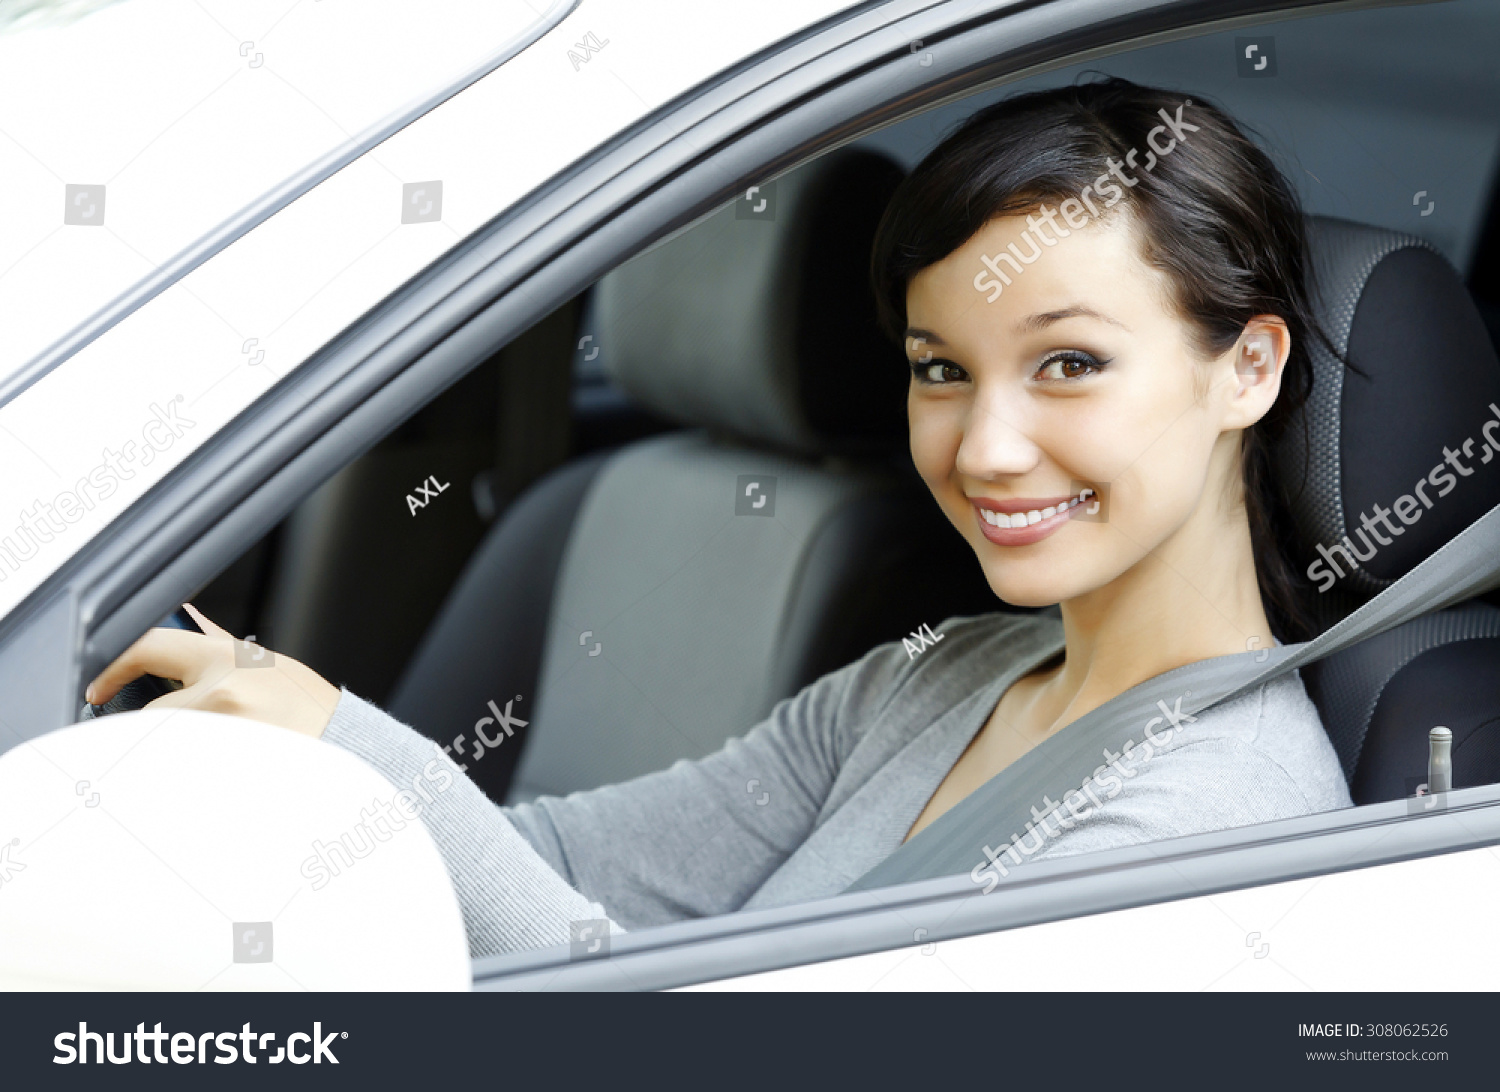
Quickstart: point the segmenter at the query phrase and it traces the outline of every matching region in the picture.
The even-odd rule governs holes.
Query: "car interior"
[[[632,257],[485,361],[319,489],[192,600],[218,624],[304,662],[447,747],[495,802],[517,802],[623,780],[712,752],[821,674],[950,617],[1005,609],[915,473],[905,441],[903,353],[877,333],[867,275],[871,237],[894,186],[952,122],[999,96],[1101,70],[1141,81],[1202,89],[1255,129],[1276,133],[1282,165],[1304,97],[1322,110],[1297,133],[1310,142],[1330,115],[1377,125],[1406,93],[1457,62],[1425,46],[1329,100],[1336,72],[1277,83],[1205,74],[1235,35],[1220,34],[1152,46],[983,92],[888,128],[796,167]],[[1494,124],[1438,161],[1440,184],[1476,194],[1466,215],[1427,222],[1409,205],[1378,216],[1345,193],[1304,190],[1325,330],[1355,365],[1349,371],[1319,348],[1307,437],[1288,441],[1283,473],[1298,476],[1297,547],[1306,564],[1360,526],[1359,515],[1392,500],[1470,438],[1486,454],[1484,425],[1500,414],[1500,197],[1491,166],[1500,145]],[[1359,805],[1411,796],[1426,771],[1428,729],[1452,729],[1454,788],[1500,781],[1500,602],[1493,594],[1413,620],[1301,671]],[[1500,476],[1473,457],[1452,495],[1309,606],[1324,629],[1391,584],[1500,500]],[[1283,52],[1376,69],[1405,43],[1341,37],[1337,17],[1278,25]],[[524,726],[474,757],[475,720],[507,705]],[[1387,154],[1436,154],[1422,144]],[[1434,99],[1412,90],[1418,113]]]

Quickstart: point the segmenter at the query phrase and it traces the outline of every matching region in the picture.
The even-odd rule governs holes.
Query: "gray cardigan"
[[[939,641],[913,658],[900,642],[887,643],[778,703],[767,718],[711,755],[615,785],[509,807],[497,807],[426,738],[345,689],[323,738],[361,756],[406,793],[407,812],[418,811],[444,857],[463,912],[473,957],[567,943],[570,922],[608,917],[617,930],[835,895],[896,849],[928,801],[1012,682],[1053,658],[1063,647],[1062,625],[1055,616],[997,613],[942,622]],[[1293,672],[1196,716],[1090,816],[1057,830],[1033,858],[1061,856],[1351,806],[1339,762],[1298,676]]]

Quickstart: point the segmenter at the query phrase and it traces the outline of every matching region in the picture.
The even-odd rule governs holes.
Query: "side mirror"
[[[446,867],[420,818],[411,817],[396,788],[358,758],[338,747],[255,721],[186,709],[139,710],[75,725],[32,739],[0,756],[0,988],[102,990],[467,990],[472,983],[464,926]]]

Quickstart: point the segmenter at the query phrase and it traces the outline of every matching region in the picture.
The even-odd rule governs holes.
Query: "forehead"
[[[1114,215],[1079,229],[1068,228],[1060,216],[1053,219],[1068,233],[1064,238],[1036,213],[995,217],[952,253],[916,274],[907,291],[908,324],[937,332],[945,338],[962,336],[966,330],[992,330],[998,326],[1017,328],[1030,315],[1082,305],[1128,322],[1127,316],[1143,317],[1145,313],[1167,311],[1166,276],[1145,261],[1133,216]],[[993,282],[1002,284],[1001,294],[990,303]],[[997,273],[1009,278],[1009,285],[999,280]]]

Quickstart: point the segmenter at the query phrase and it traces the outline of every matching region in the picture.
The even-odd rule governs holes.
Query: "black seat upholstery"
[[[456,759],[467,760],[477,720],[510,701],[529,726],[468,769],[495,800],[561,794],[645,773],[710,752],[764,717],[777,701],[878,644],[945,617],[997,609],[978,564],[914,473],[906,446],[904,355],[877,334],[866,272],[875,228],[902,170],[877,154],[847,148],[791,172],[776,182],[774,218],[757,218],[732,205],[648,250],[607,275],[595,289],[595,333],[609,371],[638,404],[689,426],[567,465],[514,502],[477,550],[393,693],[391,712],[445,745],[466,734]],[[736,509],[747,480],[759,482],[760,511]]]
[[[1307,409],[1308,431],[1290,436],[1281,453],[1281,478],[1294,499],[1302,569],[1327,591],[1311,590],[1310,606],[1324,629],[1385,588],[1500,501],[1500,361],[1458,272],[1430,245],[1415,237],[1339,220],[1311,218],[1310,239],[1323,328],[1353,366],[1350,370],[1314,345],[1314,390]],[[1426,615],[1303,669],[1302,677],[1337,750],[1357,805],[1409,796],[1426,777],[1428,731],[1439,723],[1452,729],[1455,788],[1500,781],[1500,609],[1473,601]]]

